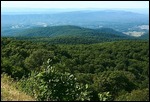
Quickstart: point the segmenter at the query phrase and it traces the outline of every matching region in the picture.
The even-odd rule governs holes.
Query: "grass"
[[[9,76],[5,74],[1,74],[1,101],[37,101],[35,99],[30,96],[25,94],[25,93],[20,91],[20,90],[17,89],[17,85],[16,82],[14,82],[12,78]]]

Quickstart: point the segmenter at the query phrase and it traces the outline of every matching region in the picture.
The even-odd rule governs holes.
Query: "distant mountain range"
[[[93,11],[97,11],[108,10],[106,11],[111,10],[116,10],[116,11],[118,10],[132,12],[143,14],[149,14],[149,10],[146,8],[123,8],[125,9],[121,8],[115,8],[117,9],[113,8],[110,9],[106,8],[68,8],[70,9],[66,8],[21,8],[17,9],[19,8],[13,8],[15,7],[11,8],[12,7],[8,8],[4,7],[3,8],[1,11],[2,14],[10,14],[8,15],[13,14],[51,14],[63,12],[67,12],[80,11],[86,11],[84,10]]]
[[[10,14],[3,14],[1,15],[1,19],[2,27],[5,28],[5,27],[10,28],[13,26],[34,27],[32,26],[43,26],[43,27],[47,26],[66,25],[73,25],[91,28],[98,28],[103,27],[112,28],[119,31],[124,32],[122,31],[127,31],[128,29],[138,25],[149,25],[149,15],[136,13],[132,12],[123,11],[113,10],[100,10],[102,11],[95,10],[97,11],[91,10],[84,10],[80,11],[61,12],[54,14],[50,13],[49,15],[48,13],[42,14],[15,14],[14,12],[14,15]]]

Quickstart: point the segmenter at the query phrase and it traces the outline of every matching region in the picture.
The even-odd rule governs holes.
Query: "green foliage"
[[[33,70],[38,68],[43,65],[43,62],[46,62],[46,58],[47,59],[54,56],[54,53],[49,51],[43,50],[45,49],[39,49],[41,50],[34,51],[29,57],[25,59],[25,65],[28,69],[32,69]]]
[[[109,92],[103,92],[98,94],[100,101],[110,101],[111,100],[111,96]]]
[[[100,73],[96,76],[94,78],[94,84],[95,90],[97,90],[99,92],[110,92],[110,93],[113,99],[114,97],[115,99],[115,95],[116,97],[120,91],[124,90],[129,92],[134,89],[136,88],[136,84],[135,86],[133,82],[134,77],[131,73],[122,71],[107,71]]]
[[[57,70],[51,66],[49,64],[48,66],[44,71],[43,71],[39,73],[35,74],[35,72],[31,74],[31,75],[28,79],[24,79],[20,80],[19,84],[23,89],[24,91],[33,96],[38,100],[43,101],[50,101],[48,100],[55,101],[67,101],[80,100],[84,101],[85,100],[90,100],[89,96],[89,92],[87,91],[88,87],[87,83],[85,86],[76,82],[76,79],[74,75],[66,72],[65,73],[61,73]],[[48,63],[50,63],[51,60],[48,60]]]
[[[130,93],[127,93],[118,97],[116,100],[119,101],[149,101],[149,90],[147,87],[146,89],[138,90],[134,90]]]
[[[76,82],[84,89],[86,84],[88,84],[88,91],[84,90],[76,99],[78,98],[87,97],[90,93],[90,100],[99,101],[99,93],[105,96],[104,92],[108,92],[111,96],[111,100],[115,100],[119,97],[126,97],[125,94],[130,93],[134,90],[142,90],[148,88],[149,84],[149,45],[148,41],[122,41],[108,42],[96,44],[92,44],[86,45],[82,44],[74,45],[53,45],[46,42],[45,43],[39,42],[34,42],[35,39],[33,38],[33,42],[29,41],[25,41],[17,40],[13,38],[2,38],[1,41],[1,71],[6,73],[15,79],[22,79],[22,84],[24,91],[34,96],[36,92],[39,97],[46,98],[42,94],[47,95],[48,97],[47,91],[42,91],[41,87],[37,86],[40,82],[42,87],[42,84],[41,80],[45,81],[43,88],[45,89],[52,83],[46,83],[47,80],[43,78],[47,76],[45,68],[47,67],[46,61],[50,57],[49,63],[53,68],[57,73],[54,74],[55,78],[61,77],[62,75],[62,80],[59,80],[61,85],[65,87],[63,83],[65,79],[71,83],[68,77],[72,75],[77,78]],[[44,77],[37,76],[40,72]],[[32,91],[35,88],[37,91]],[[51,68],[49,65],[49,71]],[[64,98],[67,100],[70,98]],[[34,83],[38,83],[37,85]]]

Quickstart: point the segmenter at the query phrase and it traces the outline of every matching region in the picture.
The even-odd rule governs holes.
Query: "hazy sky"
[[[4,8],[149,8],[149,1],[1,1],[1,7]]]

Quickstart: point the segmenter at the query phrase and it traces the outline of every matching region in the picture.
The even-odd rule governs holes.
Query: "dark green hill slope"
[[[108,41],[120,40],[127,39],[131,39],[133,38],[122,33],[109,28],[92,29],[86,28],[76,26],[68,25],[64,25],[66,26],[61,26],[43,27],[34,27],[36,28],[25,29],[21,31],[16,32],[11,36],[18,37],[22,37],[18,39],[24,39],[24,37],[25,37],[30,40],[32,39],[32,41],[47,41],[54,44],[58,43],[67,44],[83,44],[96,43]]]
[[[64,26],[60,26],[44,27],[38,27],[27,29],[20,31],[13,35],[16,36],[22,36],[37,37],[50,37],[65,36],[69,36],[67,35],[72,36],[106,36],[104,37],[112,35],[113,36],[122,36],[126,35],[122,33],[109,28],[93,29],[86,28],[75,26],[70,25],[66,25]]]

